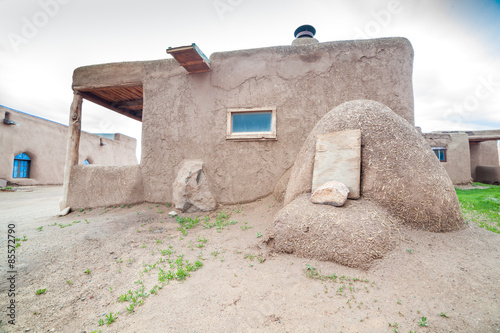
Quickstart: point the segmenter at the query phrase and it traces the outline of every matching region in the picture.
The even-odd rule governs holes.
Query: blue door
[[[13,172],[13,178],[29,178],[30,170],[30,159],[28,155],[24,153],[22,153],[14,157]]]

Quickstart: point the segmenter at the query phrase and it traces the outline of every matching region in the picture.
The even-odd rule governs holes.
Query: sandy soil
[[[440,234],[402,229],[400,243],[387,257],[379,261],[368,271],[355,270],[332,263],[299,258],[292,255],[271,253],[264,242],[266,231],[279,207],[272,197],[251,204],[219,208],[232,215],[222,230],[200,226],[186,230],[187,235],[183,236],[175,219],[168,216],[166,204],[143,204],[130,207],[104,208],[74,212],[62,218],[52,217],[57,211],[60,187],[35,187],[32,192],[0,193],[2,276],[0,284],[1,331],[12,332],[101,332],[406,332],[500,332],[500,236],[471,225],[463,231]],[[16,223],[16,237],[27,237],[16,250],[16,326],[8,325],[5,310],[9,300],[4,266],[7,249],[7,223]],[[159,267],[167,273],[180,255],[191,264],[198,260],[204,265],[181,282],[173,280],[163,285],[159,282]],[[129,301],[118,302],[120,295],[140,293],[143,285],[145,290],[133,312],[128,314]],[[110,312],[119,313],[115,322],[98,327],[99,319],[105,321]],[[211,213],[209,223],[215,223],[217,213]],[[35,290],[47,288],[44,294],[36,295]],[[428,327],[418,326],[424,316]],[[150,294],[156,284],[156,293]]]

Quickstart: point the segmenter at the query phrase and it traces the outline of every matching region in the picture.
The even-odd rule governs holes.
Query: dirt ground
[[[146,203],[129,207],[103,208],[74,212],[65,217],[55,218],[61,187],[33,187],[31,192],[0,192],[0,242],[2,254],[2,276],[0,280],[0,331],[17,332],[233,332],[500,332],[500,236],[471,224],[463,231],[448,233],[433,233],[401,229],[400,244],[385,258],[378,261],[367,271],[352,269],[328,262],[323,262],[270,252],[264,241],[268,227],[279,207],[271,197],[247,205],[222,207],[218,209],[231,214],[224,224],[208,228],[202,214],[199,226],[186,230],[185,236],[178,229],[179,223],[167,213],[172,210],[163,204]],[[7,230],[9,222],[15,224],[16,238],[26,238],[16,250],[16,311],[15,326],[8,324],[5,310],[11,299],[8,295],[9,284],[6,278]],[[190,272],[184,281],[159,282],[160,267],[166,274],[180,261],[199,262],[204,266]],[[131,298],[126,295],[136,295],[137,302],[133,312],[126,311],[132,301],[120,302],[118,297]],[[106,322],[111,312],[118,317],[113,323],[99,326],[99,320]],[[208,224],[216,222],[216,213],[211,213]],[[36,290],[46,289],[45,293],[36,296]]]

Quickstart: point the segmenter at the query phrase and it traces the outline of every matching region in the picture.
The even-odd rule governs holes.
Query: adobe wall
[[[72,168],[70,179],[68,200],[66,204],[74,210],[80,208],[117,205],[124,203],[130,204],[139,203],[144,201],[142,176],[139,165],[112,166],[94,165],[77,165]]]
[[[480,165],[485,166],[499,166],[499,158],[498,145],[497,141],[486,141],[478,143],[470,143],[470,161],[473,180],[476,181],[476,167]]]
[[[451,133],[447,134],[435,133],[424,133],[424,137],[431,147],[446,147],[447,162],[440,162],[443,165],[452,181],[454,185],[464,184],[468,184],[472,182],[470,166],[471,167],[468,135],[465,133]]]
[[[172,201],[172,184],[184,159],[201,159],[212,190],[219,203],[248,202],[270,194],[283,173],[292,166],[299,149],[315,124],[331,109],[346,101],[358,99],[369,99],[383,103],[412,124],[414,124],[412,78],[413,48],[404,37],[368,40],[332,42],[297,46],[283,46],[211,54],[211,72],[190,75],[173,59],[145,62],[110,64],[84,67],[74,70],[73,88],[116,85],[137,82],[143,82],[144,95],[142,155],[141,166],[144,189],[144,200],[152,202]],[[236,142],[226,140],[226,113],[228,108],[245,108],[276,107],[277,123],[277,141]]]
[[[62,184],[66,152],[68,130],[67,126],[20,112],[0,106],[0,121],[3,119],[6,111],[10,112],[10,119],[21,125],[19,126],[0,123],[0,178],[19,185],[37,185]],[[135,154],[136,140],[122,135],[115,135],[115,140],[102,138],[106,146],[100,146],[100,137],[86,132],[82,132],[80,143],[80,165],[86,158],[92,163],[106,165],[116,165],[137,164],[137,159]],[[14,156],[24,152],[31,158],[30,178],[12,178]]]

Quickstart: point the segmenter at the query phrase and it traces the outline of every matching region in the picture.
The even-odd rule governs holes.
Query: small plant
[[[117,261],[116,259],[116,263],[122,263],[123,261],[122,257],[121,259],[120,257]]]
[[[253,260],[255,257],[255,255],[250,254],[246,254],[245,253],[244,258],[248,258],[253,261]]]
[[[243,226],[242,224],[241,228],[243,231],[249,229],[253,227],[251,226],[250,225],[249,227],[248,222],[243,222]]]
[[[47,292],[45,291],[47,290],[46,287],[45,289],[39,289],[35,291],[36,295],[41,295]]]
[[[262,237],[262,233],[261,232],[257,232],[256,235],[257,239],[258,238]]]
[[[418,324],[418,325],[422,327],[426,327],[428,326],[427,319],[426,317],[421,317],[421,319],[419,319]]]
[[[85,274],[89,274],[92,272],[90,271],[92,270],[88,269],[84,271]]]
[[[103,318],[99,319],[98,324],[99,326],[103,326],[105,323],[103,319],[101,319]]]
[[[72,281],[70,280],[65,281],[68,283],[66,284],[72,284]]]
[[[448,315],[443,312],[441,312],[440,315],[442,317],[449,318],[449,315]]]
[[[411,249],[407,249],[407,252],[410,254],[412,254],[413,250]]]
[[[169,202],[167,202],[165,203],[166,207],[171,207],[171,203]]]
[[[106,324],[109,325],[115,321],[116,321],[118,313],[114,314],[111,311],[109,315],[106,315]]]
[[[397,304],[401,305],[403,303],[401,302],[403,301],[399,300],[398,299]]]
[[[41,227],[36,228],[36,230],[41,231],[43,231],[43,226],[39,226]]]

